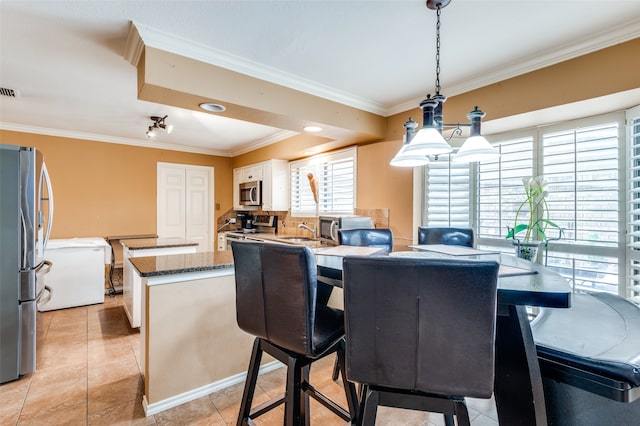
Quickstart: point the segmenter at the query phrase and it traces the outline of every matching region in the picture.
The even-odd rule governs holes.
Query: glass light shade
[[[166,128],[167,133],[170,134],[171,134],[174,128],[174,126],[172,125],[167,125]]]
[[[406,149],[409,145],[404,143],[401,148],[396,155],[390,162],[390,166],[401,167],[416,167],[425,165],[429,163],[429,158],[423,155],[416,154]]]
[[[497,159],[499,156],[498,150],[489,143],[483,136],[478,135],[469,137],[464,143],[455,156],[453,156],[452,161],[457,162],[474,162]]]
[[[449,153],[454,149],[447,143],[438,130],[432,127],[423,127],[412,139],[406,149],[406,150],[415,155],[437,155]]]

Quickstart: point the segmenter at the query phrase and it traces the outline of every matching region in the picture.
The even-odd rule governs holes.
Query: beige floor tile
[[[19,426],[36,426],[73,425],[82,425],[86,424],[86,401],[84,401],[73,405],[68,404],[41,410],[36,413],[30,414],[23,413],[19,419]]]
[[[15,424],[23,407],[30,384],[31,380],[31,376],[4,384],[0,386],[0,424],[3,425]]]
[[[226,423],[208,396],[206,396],[164,411],[158,414],[154,415],[156,424],[161,425],[201,425],[226,426]]]
[[[137,401],[140,406],[142,405],[142,399],[144,392],[142,376],[137,374],[132,376],[94,386],[89,386],[88,393],[88,413],[90,414],[103,411],[118,405],[125,403],[133,403]]]
[[[130,402],[118,404],[104,410],[95,412],[89,412],[88,416],[87,425],[92,426],[105,426],[124,425],[139,426],[156,425],[154,416],[146,417],[141,402],[137,400]]]
[[[52,413],[52,416],[75,407],[73,412],[81,403],[86,417],[87,385],[86,370],[81,369],[75,374],[71,374],[67,373],[61,376],[49,376],[51,380],[38,380],[35,376],[32,380],[32,386],[27,394],[24,406],[21,412],[20,423],[24,419],[40,418],[42,413]],[[37,377],[38,372],[34,373]]]

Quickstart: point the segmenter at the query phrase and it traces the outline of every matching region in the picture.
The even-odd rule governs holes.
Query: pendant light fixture
[[[429,9],[436,10],[437,15],[436,34],[436,71],[435,94],[432,98],[430,94],[419,104],[423,114],[423,126],[416,134],[417,123],[410,118],[404,125],[405,133],[402,148],[390,162],[391,166],[408,167],[414,167],[429,164],[429,156],[436,156],[449,153],[454,151],[442,134],[443,128],[455,128],[451,137],[462,134],[461,126],[470,127],[470,136],[452,159],[457,162],[474,162],[498,158],[499,153],[481,134],[480,128],[482,119],[486,114],[476,106],[467,116],[471,124],[443,124],[443,105],[447,98],[440,93],[440,27],[441,9],[447,6],[451,0],[427,0],[426,4]]]

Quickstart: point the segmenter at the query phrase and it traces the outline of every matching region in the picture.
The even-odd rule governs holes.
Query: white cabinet
[[[262,180],[262,210],[269,211],[284,211],[289,210],[289,169],[287,160],[269,160],[267,161],[243,167],[234,169],[233,174],[233,201],[235,210],[257,210],[257,207],[240,206],[239,202],[239,187],[240,183],[258,180]]]

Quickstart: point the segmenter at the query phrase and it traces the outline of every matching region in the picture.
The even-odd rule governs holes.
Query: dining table
[[[459,246],[431,245],[410,245],[383,256],[426,258],[453,258],[475,260],[496,260],[499,264],[497,298],[497,313],[495,343],[495,370],[494,393],[499,425],[547,425],[547,421],[541,373],[529,322],[530,316],[527,307],[571,308],[572,290],[568,280],[547,267],[500,252]],[[366,247],[338,246],[316,251],[318,281],[342,288],[342,265],[345,256],[382,256],[378,249]]]

